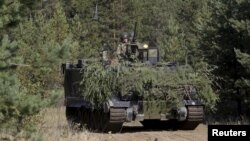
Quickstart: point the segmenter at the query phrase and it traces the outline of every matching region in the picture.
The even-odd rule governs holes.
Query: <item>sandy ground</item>
[[[45,141],[56,141],[54,140],[61,141],[207,141],[207,125],[201,124],[194,130],[178,130],[174,131],[168,130],[147,130],[142,127],[139,123],[127,124],[124,126],[122,132],[114,134],[110,133],[102,134],[104,133],[92,133],[86,130],[82,131],[70,130],[68,127],[67,122],[65,116],[65,107],[61,107],[57,108],[53,108],[47,109],[41,113],[42,118],[42,122],[39,126],[38,133],[33,137],[42,139]]]

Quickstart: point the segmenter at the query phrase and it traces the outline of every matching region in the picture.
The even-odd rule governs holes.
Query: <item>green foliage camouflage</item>
[[[91,101],[93,105],[99,106],[108,100],[113,94],[119,93],[124,96],[130,92],[134,92],[141,96],[143,96],[145,100],[165,100],[170,102],[174,105],[179,105],[181,102],[184,96],[190,96],[193,89],[191,88],[195,88],[198,94],[197,98],[201,98],[205,103],[206,107],[210,110],[214,108],[217,97],[211,87],[211,80],[204,74],[199,73],[195,73],[190,66],[178,66],[175,71],[174,68],[163,66],[153,66],[145,64],[140,64],[120,65],[112,66],[105,68],[99,63],[93,63],[88,65],[81,71],[82,79],[80,88],[81,93],[87,100]]]

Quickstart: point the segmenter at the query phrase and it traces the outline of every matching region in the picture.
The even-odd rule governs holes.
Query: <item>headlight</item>
[[[148,47],[147,43],[146,45],[145,43],[143,46],[144,49],[147,49]]]

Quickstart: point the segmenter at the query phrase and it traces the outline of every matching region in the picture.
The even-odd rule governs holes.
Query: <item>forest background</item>
[[[66,62],[86,58],[99,58],[99,52],[103,42],[107,42],[114,51],[119,41],[119,34],[125,31],[128,32],[133,31],[134,23],[137,22],[137,39],[142,42],[154,42],[160,47],[161,61],[175,61],[181,64],[187,63],[191,65],[196,72],[202,71],[208,73],[209,78],[213,83],[209,84],[213,89],[219,98],[213,110],[208,112],[212,120],[236,120],[242,122],[249,118],[250,106],[250,0],[244,0],[132,0],[40,0],[0,0],[0,129],[4,129],[12,133],[20,132],[22,130],[26,130],[31,131],[35,130],[35,124],[36,115],[43,109],[56,103],[62,96],[62,75],[60,71],[60,64]]]

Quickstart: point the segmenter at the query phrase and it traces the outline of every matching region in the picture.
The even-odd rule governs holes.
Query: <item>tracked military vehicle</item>
[[[145,127],[149,128],[165,126],[168,121],[175,121],[176,125],[185,125],[185,128],[194,129],[197,125],[203,121],[204,115],[204,106],[199,97],[197,87],[190,84],[181,86],[178,88],[172,88],[168,86],[161,86],[162,84],[151,84],[154,82],[143,82],[143,86],[141,88],[150,91],[150,89],[154,89],[165,94],[162,96],[158,97],[156,92],[152,91],[146,96],[135,90],[131,89],[126,92],[121,92],[118,88],[97,107],[88,99],[84,96],[84,90],[78,90],[82,87],[84,71],[88,68],[88,64],[98,62],[92,62],[88,60],[78,60],[77,64],[71,63],[67,63],[62,65],[64,77],[65,103],[66,109],[66,116],[70,124],[71,123],[78,123],[82,126],[86,127],[92,131],[99,131],[104,132],[108,131],[117,132],[121,131],[122,126],[125,122],[140,121]],[[123,68],[133,68],[127,70],[129,71],[133,70],[136,74],[136,71],[141,72],[142,68],[152,69],[155,68],[161,68],[162,73],[167,72],[165,78],[176,72],[178,66],[174,63],[168,63],[160,62],[159,49],[156,45],[141,44],[133,40],[128,46],[131,52],[127,52],[126,63],[124,63]],[[173,103],[174,99],[165,98],[168,92],[164,92],[163,87],[168,87],[168,89],[178,89],[176,95],[178,94],[177,99],[179,99],[178,103]],[[109,64],[104,63],[103,69],[108,68]],[[117,72],[116,68],[109,71]],[[155,97],[147,98],[151,95],[156,95]],[[134,56],[136,56],[136,61],[134,60]],[[115,79],[119,79],[118,75]],[[185,67],[181,68],[185,70]]]

